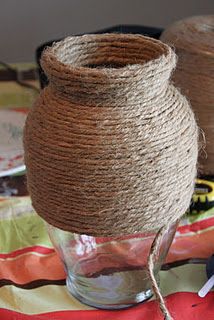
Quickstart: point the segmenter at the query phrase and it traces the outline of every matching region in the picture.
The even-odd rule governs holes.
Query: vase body
[[[175,223],[187,210],[193,193],[198,147],[197,142],[198,130],[193,113],[187,101],[169,80],[176,63],[176,56],[170,47],[160,41],[139,35],[105,34],[69,37],[45,50],[41,61],[42,67],[49,80],[49,84],[43,91],[28,114],[24,134],[25,159],[29,190],[35,210],[49,225],[49,234],[65,267],[68,291],[81,301],[93,307],[111,309],[125,308],[146,300],[152,295],[151,286],[159,300],[165,318],[169,319],[157,282],[158,273],[171,243],[175,230]]]
[[[28,187],[35,210],[45,221],[61,229],[74,233],[98,237],[150,232],[156,232],[163,226],[173,223],[183,215],[189,206],[193,190],[196,173],[197,147],[197,128],[192,111],[187,101],[169,80],[177,58],[170,47],[157,40],[137,35],[106,35],[90,35],[68,38],[45,51],[42,58],[42,66],[49,79],[49,84],[41,93],[28,115],[24,133],[25,161],[27,168]]]

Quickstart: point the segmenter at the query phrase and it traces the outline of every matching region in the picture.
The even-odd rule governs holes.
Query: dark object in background
[[[208,279],[211,278],[214,273],[214,255],[212,255],[207,261],[206,267],[206,271]]]
[[[17,82],[22,85],[22,82],[25,81],[31,80],[35,80],[37,79],[36,74],[37,76],[35,68],[31,68],[27,70],[19,70],[16,68],[2,61],[0,61],[0,68],[1,66],[0,73],[0,81],[13,81]]]
[[[192,202],[189,209],[189,213],[191,214],[195,214],[202,213],[214,207],[214,183],[212,178],[212,180],[200,179],[196,179],[195,190],[192,198]]]
[[[11,176],[1,177],[0,180],[0,196],[2,197],[21,196],[27,196],[28,194],[26,179],[26,176],[24,175],[20,175],[15,176]]]
[[[158,39],[159,39],[160,36],[163,30],[164,29],[153,27],[142,26],[134,25],[118,25],[120,26],[115,26],[108,28],[96,31],[97,32],[90,32],[93,33],[97,34],[108,33],[123,33],[140,34]],[[40,85],[42,89],[48,84],[48,80],[46,76],[41,67],[40,62],[41,56],[43,51],[46,47],[50,46],[55,42],[62,40],[63,39],[59,39],[50,41],[44,43],[37,48],[36,51],[36,61],[38,65],[38,71],[39,75]]]

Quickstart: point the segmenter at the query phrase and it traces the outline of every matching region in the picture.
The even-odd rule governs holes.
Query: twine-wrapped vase
[[[214,91],[214,15],[206,15],[204,16],[197,16],[189,17],[174,23],[165,30],[161,36],[161,40],[172,46],[176,51],[178,58],[177,67],[173,76],[174,83],[181,89],[182,93],[186,95],[190,102],[196,117],[197,122],[202,130],[203,142],[203,146],[199,155],[199,159],[198,174],[201,176],[214,176]]]
[[[192,195],[196,173],[197,149],[197,128],[193,114],[187,101],[170,82],[170,77],[176,61],[175,53],[166,45],[157,40],[137,35],[105,34],[103,35],[88,35],[68,38],[45,50],[42,59],[42,66],[49,79],[49,86],[43,90],[28,116],[24,134],[25,160],[27,168],[28,185],[34,207],[38,214],[51,225],[67,231],[92,236],[114,236],[144,232],[155,232],[175,222],[187,209]]]

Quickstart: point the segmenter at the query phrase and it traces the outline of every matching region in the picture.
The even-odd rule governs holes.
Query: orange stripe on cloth
[[[25,113],[25,114],[29,112],[29,108],[25,107],[18,107],[16,108],[14,107],[9,110],[13,110],[18,112]]]
[[[180,236],[178,235],[174,240],[167,257],[167,262],[177,261],[180,260],[192,258],[207,258],[212,255],[214,254],[214,229],[210,230],[206,230],[200,233],[195,233],[191,235],[184,235]]]
[[[36,253],[27,253],[17,257],[0,261],[0,279],[7,279],[18,284],[22,284],[34,281],[38,279],[48,279],[57,280],[65,278],[65,273],[62,265],[56,253],[54,253],[47,255],[41,256]]]

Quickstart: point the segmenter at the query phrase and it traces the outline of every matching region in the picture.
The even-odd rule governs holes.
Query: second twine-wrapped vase
[[[190,102],[201,130],[201,134],[203,143],[198,161],[198,175],[202,177],[210,177],[214,176],[214,146],[213,142],[214,138],[214,33],[214,15],[206,15],[204,16],[197,16],[189,17],[174,23],[165,30],[161,36],[161,40],[172,46],[176,52],[178,59],[176,71],[173,75],[173,79],[176,86],[180,88],[182,93],[185,94]]]
[[[196,173],[197,149],[197,138],[198,132],[193,113],[187,101],[170,82],[170,77],[176,62],[175,54],[168,46],[160,41],[138,35],[105,34],[70,37],[45,50],[42,59],[42,66],[49,79],[49,86],[43,90],[29,114],[27,119],[24,136],[25,158],[27,169],[28,185],[34,208],[41,217],[51,225],[70,232],[97,237],[121,236],[138,232],[153,232],[158,234],[149,258],[149,268],[154,289],[159,299],[164,316],[171,319],[152,274],[152,260],[163,230],[180,218],[188,208],[193,190]]]

